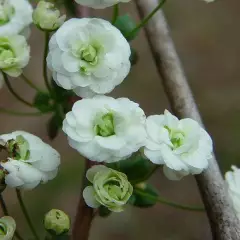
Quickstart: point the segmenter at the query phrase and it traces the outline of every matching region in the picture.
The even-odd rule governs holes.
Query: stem
[[[178,203],[170,201],[161,197],[157,197],[147,193],[139,189],[134,189],[134,192],[140,195],[149,199],[150,200],[156,201],[163,204],[168,205],[172,207],[178,208],[178,209],[194,211],[204,212],[206,210],[202,207],[195,206],[183,205],[182,205]]]
[[[44,92],[40,89],[32,82],[23,74],[21,76],[24,81],[32,88],[39,92]]]
[[[22,198],[20,190],[16,189],[17,198],[18,200],[22,211],[28,224],[30,229],[31,229],[32,233],[36,239],[36,240],[40,240],[40,239],[37,234],[35,229],[30,218],[25,205]]]
[[[82,193],[83,190],[87,184],[88,181],[87,180],[85,176],[88,169],[92,166],[92,162],[87,159],[86,160],[86,165],[83,177],[83,182],[80,193],[81,195],[78,206],[75,221],[73,226],[72,235],[72,240],[88,240],[90,230],[92,221],[94,216],[94,210],[86,205],[86,204],[83,198]]]
[[[4,79],[5,82],[9,90],[15,98],[19,100],[21,102],[25,104],[30,107],[34,107],[33,104],[30,103],[25,100],[15,92],[15,91],[12,87],[10,82],[7,76],[4,72],[2,72]]]
[[[138,24],[126,37],[128,39],[129,39],[138,31],[148,23],[148,22],[158,11],[159,10],[161,9],[167,0],[162,0],[153,11]]]
[[[43,75],[46,86],[50,93],[51,91],[51,87],[48,81],[47,66],[47,62],[46,60],[48,52],[49,44],[49,39],[50,37],[49,32],[45,32],[45,45],[44,50],[43,65]]]
[[[5,216],[9,216],[9,212],[8,212],[6,204],[3,198],[2,194],[0,194],[0,204],[3,212]],[[15,230],[15,234],[14,232],[15,237],[19,239],[19,240],[23,240],[23,239],[20,234],[19,234],[17,230]]]
[[[18,116],[40,116],[44,114],[41,112],[34,112],[30,113],[29,111],[29,113],[23,112],[19,112],[11,110],[5,109],[0,107],[0,113],[2,113]]]
[[[113,26],[116,22],[117,18],[119,15],[119,4],[115,4],[117,5],[114,5],[113,14],[112,20],[112,24]]]

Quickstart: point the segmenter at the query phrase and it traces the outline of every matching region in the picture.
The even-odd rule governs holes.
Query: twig
[[[152,53],[166,93],[169,99],[173,111],[179,118],[189,117],[196,120],[200,123],[202,123],[200,115],[188,84],[174,45],[169,33],[168,27],[163,12],[159,11],[152,19],[146,27],[146,35],[150,45]],[[220,240],[235,240],[240,239],[240,225],[231,205],[216,159],[213,157],[210,162],[208,169],[201,174],[196,176],[196,180],[199,187],[211,226],[213,239]],[[135,2],[142,19],[150,13],[158,4],[158,0],[136,0]]]
[[[88,239],[92,221],[94,216],[93,211],[93,209],[87,206],[84,200],[82,195],[83,189],[87,184],[86,174],[87,170],[91,167],[92,164],[93,163],[86,159],[86,163],[85,170],[83,177],[83,181],[82,186],[80,193],[81,196],[79,202],[76,215],[75,221],[73,226],[72,237],[73,240],[86,240]]]

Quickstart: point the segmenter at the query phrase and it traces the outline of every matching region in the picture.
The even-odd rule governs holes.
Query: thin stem
[[[20,190],[16,189],[17,198],[18,200],[22,211],[28,224],[30,229],[31,229],[32,233],[36,239],[36,240],[40,240],[40,239],[37,234],[35,229],[30,218],[25,205],[22,198]]]
[[[21,102],[25,104],[30,107],[34,107],[33,104],[30,103],[25,100],[20,96],[15,91],[12,87],[10,82],[7,76],[4,72],[2,72],[4,79],[5,82],[9,90],[15,98],[19,100]]]
[[[49,44],[49,39],[50,37],[49,32],[45,32],[45,45],[44,50],[43,65],[43,75],[46,86],[50,93],[51,91],[51,87],[48,80],[47,67],[47,62],[46,60],[48,52]]]
[[[128,39],[132,38],[130,37],[132,36],[143,27],[147,24],[150,19],[161,9],[167,0],[162,0],[153,11],[138,24],[126,37]]]
[[[40,116],[44,114],[41,112],[34,112],[30,113],[29,111],[29,113],[25,112],[21,112],[5,109],[0,107],[0,113],[8,114],[18,116]]]
[[[178,209],[194,211],[204,212],[206,210],[202,207],[196,206],[192,206],[184,205],[174,202],[168,200],[161,197],[157,197],[147,193],[142,190],[138,189],[134,189],[134,192],[140,195],[149,199],[150,200],[156,201],[163,204],[168,205],[172,207],[178,208]]]
[[[24,81],[32,88],[39,92],[44,92],[40,89],[31,81],[23,74],[21,76]]]
[[[112,24],[114,25],[115,24],[117,19],[119,15],[119,4],[116,4],[115,6],[114,4],[113,11]]]
[[[3,198],[2,194],[0,194],[0,204],[3,212],[5,216],[9,216],[9,213],[5,202]],[[14,235],[16,235],[14,236],[20,240],[24,240],[23,239],[20,235],[16,229]]]

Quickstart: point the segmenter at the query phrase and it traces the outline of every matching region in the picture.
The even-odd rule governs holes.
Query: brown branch
[[[93,219],[93,209],[87,206],[83,198],[82,193],[84,188],[87,184],[86,173],[88,169],[92,166],[92,162],[88,160],[86,160],[85,173],[84,171],[82,186],[80,194],[80,198],[74,223],[72,233],[72,239],[75,240],[86,240],[88,239],[92,221]]]
[[[159,11],[146,27],[146,36],[149,42],[154,59],[159,73],[161,77],[164,88],[170,102],[173,111],[179,118],[189,117],[196,120],[202,124],[201,118],[185,75],[179,59],[173,42],[170,36],[168,28],[163,12]],[[200,190],[202,198],[206,208],[212,231],[213,239],[220,240],[235,240],[240,239],[240,226],[232,207],[224,185],[223,179],[216,160],[215,157],[211,159],[208,169],[201,174],[196,176],[196,180]],[[136,5],[140,14],[141,18],[143,18],[149,14],[158,4],[158,0],[136,0]]]

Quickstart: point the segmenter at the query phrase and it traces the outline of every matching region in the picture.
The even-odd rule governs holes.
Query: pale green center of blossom
[[[183,144],[183,143],[185,136],[184,132],[183,132],[179,130],[171,129],[167,126],[165,126],[165,129],[167,129],[169,134],[170,140],[173,146],[173,147],[171,148],[176,149],[182,146]]]
[[[94,128],[96,135],[104,137],[108,137],[113,135],[115,134],[114,127],[114,120],[113,115],[112,113],[108,113],[102,116],[97,118],[96,123]]]
[[[0,68],[4,69],[12,66],[17,63],[16,62],[15,54],[10,44],[6,38],[0,38]]]
[[[104,184],[104,188],[111,198],[113,198],[117,200],[121,200],[122,196],[123,189],[122,189],[120,184],[118,180],[112,180],[108,181],[108,182]]]
[[[8,1],[4,0],[0,0],[0,26],[5,24],[9,22],[10,21],[12,16],[14,15],[15,11],[14,7],[11,4],[10,5]]]
[[[81,58],[83,60],[93,65],[96,65],[97,61],[97,49],[92,46],[93,45],[88,45],[88,46],[82,49]]]
[[[7,143],[7,149],[9,153],[9,156],[15,160],[28,160],[30,156],[29,145],[28,141],[21,135],[18,135],[15,140],[13,139],[9,140]]]

